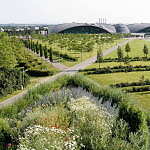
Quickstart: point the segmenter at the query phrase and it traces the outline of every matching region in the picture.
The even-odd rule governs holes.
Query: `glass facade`
[[[81,33],[86,34],[94,34],[105,33],[109,33],[109,32],[101,28],[92,26],[78,26],[70,28],[69,28],[58,33],[80,33],[83,34]]]

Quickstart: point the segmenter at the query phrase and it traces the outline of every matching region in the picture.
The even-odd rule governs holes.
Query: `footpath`
[[[92,64],[97,60],[97,56],[94,56],[74,66],[69,68],[64,66],[64,65],[57,63],[52,64],[57,67],[55,68],[61,68],[59,69],[63,71],[59,73],[50,77],[40,80],[34,87],[31,88],[34,88],[38,86],[47,82],[51,82],[65,75],[72,75],[76,73],[81,69],[83,69]],[[2,102],[0,102],[0,108],[1,108],[14,103],[19,100],[28,93],[28,90],[24,90],[24,91]],[[126,44],[133,39],[129,39],[113,47],[108,49],[103,52],[103,56],[105,56],[111,53],[117,49],[119,47],[117,46],[122,46]]]

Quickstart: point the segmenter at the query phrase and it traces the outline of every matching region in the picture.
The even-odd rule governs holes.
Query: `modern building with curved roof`
[[[150,33],[150,23],[139,23],[137,24],[129,24],[128,27],[129,28],[131,33]]]
[[[123,24],[113,24],[115,25],[107,24],[102,24],[96,23],[98,24],[79,23],[66,23],[62,24],[54,25],[49,25],[48,28],[48,32],[49,34],[54,33],[86,33],[91,34],[108,33],[112,34],[115,33],[150,33],[150,23],[132,24],[127,25]]]
[[[116,29],[116,32],[119,33],[130,33],[130,31],[127,25],[123,24],[117,24],[115,25],[114,25]]]
[[[116,33],[115,27],[111,25],[107,25],[103,24],[101,25],[95,24],[79,23],[64,23],[66,24],[62,24],[49,26],[48,32],[49,34],[52,33],[96,33],[94,34],[103,33]]]

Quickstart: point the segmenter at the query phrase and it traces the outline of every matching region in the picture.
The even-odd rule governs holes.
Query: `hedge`
[[[105,74],[112,73],[125,72],[129,72],[144,71],[150,71],[150,66],[116,66],[112,67],[97,68],[96,70],[96,68],[90,69],[80,70],[80,72],[86,72],[87,70],[87,74]]]
[[[1,86],[0,91],[0,97],[5,96],[8,94],[12,93],[13,91],[21,89],[22,87],[26,87],[29,82],[29,77],[24,71],[24,73],[20,70],[16,69],[0,68],[0,88]]]
[[[28,70],[27,73],[28,75],[36,77],[40,77],[43,76],[41,77],[45,76],[49,76],[55,74],[51,71],[47,71],[39,70]]]
[[[129,82],[124,83],[120,83],[112,85],[109,86],[119,88],[126,87],[135,86],[139,86],[150,85],[150,80],[146,79],[148,80],[136,82],[127,83]]]
[[[19,114],[23,109],[39,100],[39,99],[47,93],[51,92],[49,91],[57,90],[63,87],[69,86],[81,87],[86,90],[89,91],[95,96],[103,99],[103,102],[110,101],[112,102],[112,105],[117,105],[119,109],[119,117],[123,119],[129,124],[130,130],[131,132],[135,132],[139,130],[142,131],[145,136],[144,141],[145,139],[145,143],[143,143],[148,145],[148,129],[147,122],[150,122],[149,118],[145,115],[145,113],[130,104],[128,104],[129,97],[118,89],[107,87],[102,86],[91,80],[81,75],[77,75],[70,77],[71,76],[66,76],[58,79],[58,80],[48,83],[45,84],[30,90],[27,95],[14,104],[9,106],[3,107],[5,108],[0,109],[0,117],[3,118],[19,118]]]
[[[38,101],[39,97],[43,96],[51,90],[59,89],[64,86],[72,86],[81,87],[92,93],[95,96],[103,99],[103,102],[110,101],[111,101],[113,106],[114,105],[120,106],[122,103],[123,102],[128,101],[129,97],[124,93],[121,90],[113,88],[100,86],[100,85],[92,80],[85,77],[81,75],[75,75],[77,76],[70,77],[66,76],[57,80],[56,81],[45,84],[38,87],[30,90],[26,96],[16,103],[12,105],[6,107],[2,109],[0,109],[0,116],[3,117],[3,116],[12,117],[16,115],[23,109],[32,103],[33,103],[36,101]]]
[[[129,57],[128,60],[131,61],[150,61],[150,58],[140,57],[135,57],[133,58]],[[106,58],[102,60],[104,61],[102,62],[124,62],[124,59],[120,60],[117,59],[119,58]],[[97,63],[99,62],[97,61],[96,61]]]

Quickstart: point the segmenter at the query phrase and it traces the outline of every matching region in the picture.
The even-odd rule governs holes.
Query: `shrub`
[[[7,146],[10,142],[11,144],[11,131],[8,121],[5,119],[1,119],[0,117],[0,149],[8,148],[7,147]]]
[[[26,87],[29,82],[29,76],[25,73],[23,73],[23,72],[19,70],[13,69],[0,68],[0,88],[1,86],[0,91],[0,97],[2,96],[6,96],[8,94],[13,92],[13,91],[21,89],[22,87]]]
[[[129,104],[126,102],[130,99],[129,98],[119,90],[117,90],[114,88],[104,87],[90,80],[85,77],[78,75],[74,75],[76,76],[70,77],[66,76],[66,77],[61,78],[56,81],[45,84],[33,89],[20,101],[11,106],[7,106],[6,108],[0,109],[0,116],[4,117],[14,118],[18,118],[22,119],[22,116],[20,112],[22,111],[31,105],[35,104],[46,94],[50,92],[48,91],[56,91],[61,88],[66,86],[70,88],[70,86],[77,87],[81,87],[86,90],[90,92],[93,95],[104,102],[111,101],[113,106],[114,105],[118,105],[119,109],[119,118],[123,119],[128,123],[129,127],[129,132],[133,132],[133,134],[136,134],[136,132],[140,131],[139,135],[143,137],[143,143],[141,144],[141,148],[144,146],[148,147],[148,134],[147,119],[148,119],[144,113],[140,110]],[[127,144],[132,147],[128,141],[129,140],[125,141],[120,138],[115,140],[114,140],[114,145],[118,143],[118,144],[121,143],[125,146],[127,142]],[[89,127],[88,131],[91,131],[92,127]],[[111,150],[111,147],[107,148]],[[113,143],[113,142],[108,142],[113,144]],[[84,123],[83,126],[85,126]],[[89,124],[90,126],[90,121]]]
[[[51,71],[47,70],[48,71],[38,70],[28,70],[27,73],[28,75],[36,77],[47,76],[48,76],[55,74]]]
[[[93,68],[95,69],[88,69],[82,70],[83,73],[83,71],[88,73],[86,74],[104,74],[111,73],[124,72],[128,72],[143,71],[150,71],[150,66],[116,66],[112,67],[106,67],[97,69]],[[87,72],[88,70],[90,72]]]

